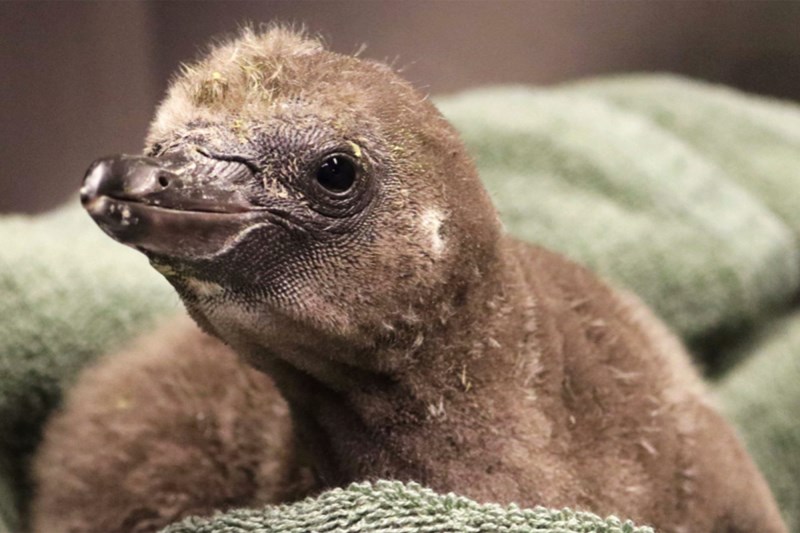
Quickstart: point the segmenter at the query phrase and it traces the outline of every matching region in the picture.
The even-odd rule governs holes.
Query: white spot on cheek
[[[421,218],[421,223],[423,228],[430,236],[431,249],[435,257],[440,257],[445,248],[445,242],[441,234],[441,227],[445,217],[441,211],[435,208],[432,208],[425,211]]]
[[[187,278],[186,282],[188,286],[196,295],[201,296],[208,297],[216,295],[222,292],[223,288],[218,284],[211,282],[195,279],[197,278]]]

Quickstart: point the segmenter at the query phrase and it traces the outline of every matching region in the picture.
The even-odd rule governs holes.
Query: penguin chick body
[[[545,249],[522,243],[503,233],[495,211],[457,134],[430,102],[383,65],[329,52],[315,41],[279,28],[260,35],[249,31],[214,50],[175,80],[150,129],[147,158],[123,156],[97,161],[87,174],[81,196],[86,208],[108,235],[143,252],[177,290],[192,317],[207,331],[231,346],[246,362],[272,376],[291,409],[296,443],[311,459],[320,486],[338,486],[357,480],[384,478],[415,480],[438,491],[454,491],[481,501],[573,508],[629,518],[667,532],[786,531],[768,488],[731,429],[709,405],[703,387],[682,346],[634,298],[614,291],[585,269]]]
[[[215,510],[282,501],[306,492],[305,485],[310,478],[295,466],[288,409],[269,377],[244,365],[221,342],[204,334],[185,316],[144,337],[127,350],[105,358],[82,374],[70,393],[62,411],[49,422],[33,467],[38,485],[32,507],[32,531],[44,533],[135,532],[154,531],[190,514],[209,515]]]

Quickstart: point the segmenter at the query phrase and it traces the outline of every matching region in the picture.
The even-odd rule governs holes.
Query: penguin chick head
[[[214,47],[204,59],[181,70],[156,114],[147,140],[146,157],[117,156],[96,161],[88,170],[82,191],[83,205],[108,235],[143,252],[176,288],[193,316],[210,331],[233,343],[277,343],[289,330],[367,344],[414,321],[432,319],[425,314],[440,313],[486,266],[496,246],[500,223],[454,130],[427,99],[385,65],[329,52],[317,41],[279,27],[263,33],[245,30],[236,39]]]

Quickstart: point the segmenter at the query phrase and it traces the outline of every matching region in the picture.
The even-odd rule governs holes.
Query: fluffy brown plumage
[[[154,531],[180,518],[194,514],[209,514],[212,510],[282,501],[308,492],[309,475],[296,467],[287,406],[267,376],[241,364],[232,352],[216,340],[202,333],[186,318],[173,321],[122,352],[105,358],[79,378],[61,413],[48,424],[41,451],[37,455],[34,467],[40,486],[33,505],[32,531],[47,533],[132,532]]]
[[[385,66],[327,52],[317,43],[282,29],[259,35],[249,32],[219,47],[175,81],[150,130],[148,160],[100,162],[88,176],[83,198],[89,211],[108,234],[143,251],[179,292],[193,318],[206,330],[226,342],[247,362],[272,376],[291,409],[296,441],[321,487],[374,478],[413,479],[440,491],[456,491],[481,501],[571,507],[630,518],[665,531],[785,531],[769,490],[729,427],[711,406],[682,346],[632,297],[612,290],[586,270],[551,252],[518,242],[503,233],[494,210],[456,133],[429,102]],[[355,168],[354,179],[332,189],[320,175],[333,156]],[[143,191],[141,175],[133,188],[128,170],[143,166],[168,179]],[[196,197],[219,199],[215,215]],[[226,171],[205,172],[209,159]]]

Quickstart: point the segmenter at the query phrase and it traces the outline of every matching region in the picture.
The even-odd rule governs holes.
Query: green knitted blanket
[[[690,81],[666,77],[643,76],[592,81],[549,89],[490,88],[439,99],[440,107],[462,132],[510,232],[567,254],[641,296],[693,347],[703,362],[718,371],[720,401],[741,430],[771,484],[792,528],[800,532],[800,434],[795,413],[800,412],[800,317],[792,314],[800,282],[800,108]],[[0,532],[19,530],[19,509],[24,509],[26,459],[35,449],[41,424],[78,371],[96,357],[150,326],[161,315],[181,310],[171,288],[136,254],[105,237],[75,203],[42,217],[0,217]],[[529,510],[478,505],[457,497],[435,495],[414,485],[358,485],[289,506],[239,511],[209,520],[185,521],[171,531],[298,531],[307,529],[357,531],[486,531],[490,530],[539,531],[637,531],[632,525],[567,511]]]
[[[440,495],[415,483],[380,481],[374,484],[366,483],[353,484],[344,489],[335,489],[291,505],[267,507],[263,509],[243,509],[221,514],[209,519],[189,518],[166,529],[163,533],[267,533],[271,532],[298,533],[333,531],[344,533],[385,532],[482,532],[617,533],[654,533],[651,527],[637,527],[631,522],[613,517],[602,519],[590,513],[542,508],[524,509],[514,506],[503,507],[495,504],[479,504],[466,498],[452,494]]]

